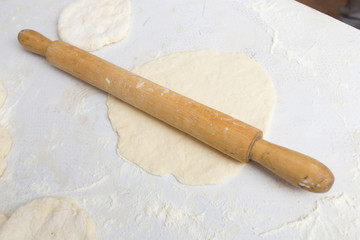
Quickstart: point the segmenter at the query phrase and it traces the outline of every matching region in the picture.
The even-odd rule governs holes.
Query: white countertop
[[[260,1],[200,0],[156,0],[148,1],[132,0],[132,25],[128,35],[124,40],[93,53],[111,62],[128,69],[158,57],[175,52],[208,48],[224,52],[243,52],[260,63],[274,82],[278,98],[271,126],[266,139],[309,155],[323,162],[333,171],[336,179],[333,188],[327,194],[315,194],[294,188],[255,163],[247,164],[237,176],[221,184],[212,186],[194,187],[180,184],[172,176],[160,177],[151,175],[118,156],[116,152],[117,137],[108,120],[105,94],[54,68],[43,58],[25,51],[17,42],[17,33],[24,28],[33,29],[52,39],[57,39],[57,19],[62,9],[72,1],[68,0],[1,0],[0,5],[0,76],[8,92],[8,99],[0,113],[0,124],[9,129],[13,138],[13,147],[7,158],[8,166],[0,182],[0,212],[10,215],[19,206],[31,200],[45,195],[70,197],[76,199],[96,221],[99,239],[360,239],[360,81],[360,31],[294,1],[284,0]]]

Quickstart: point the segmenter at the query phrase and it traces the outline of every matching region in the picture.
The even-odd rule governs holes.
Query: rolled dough
[[[175,53],[155,60],[132,70],[137,74],[213,108],[223,112],[266,131],[275,104],[275,92],[271,81],[258,63],[243,54],[233,53],[221,53],[211,50],[203,50],[199,51]],[[113,97],[108,96],[108,114],[114,129],[119,134],[118,150],[119,154],[152,174],[163,176],[169,174],[174,175],[177,180],[185,184],[193,185],[216,184],[237,174],[244,164],[240,163],[181,132]]]
[[[0,125],[0,177],[1,177],[5,169],[6,169],[7,163],[5,159],[11,148],[12,144],[11,136],[10,136],[9,132]],[[5,101],[7,94],[2,84],[1,78],[0,80],[0,108],[2,107]]]
[[[50,239],[55,240],[93,240],[97,239],[95,223],[89,216],[86,211],[80,208],[74,200],[67,198],[42,197],[20,207],[14,212],[8,220],[4,223],[0,229],[0,239],[13,240],[46,240]]]
[[[0,126],[0,178],[7,166],[7,162],[6,162],[5,158],[9,152],[11,148],[12,144],[11,136],[7,130]]]
[[[5,102],[7,95],[6,91],[2,84],[2,80],[0,78],[0,108],[2,107]]]
[[[101,48],[106,45],[122,40],[126,35],[130,25],[131,9],[131,5],[129,0],[79,0],[67,6],[60,14],[58,22],[58,31],[60,38],[64,41],[83,49],[87,51],[93,51]]]
[[[6,216],[0,213],[0,229],[2,225],[6,222],[7,218]]]

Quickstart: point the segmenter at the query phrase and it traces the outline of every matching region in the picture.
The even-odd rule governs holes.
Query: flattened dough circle
[[[7,166],[7,162],[6,162],[5,158],[10,151],[12,145],[12,141],[10,133],[5,129],[1,126],[0,127],[0,178]]]
[[[6,222],[7,218],[6,216],[0,213],[0,229],[2,225]]]
[[[2,107],[5,102],[7,95],[5,88],[3,86],[1,78],[0,80],[0,108]]]
[[[258,63],[243,54],[231,53],[221,53],[211,50],[203,50],[199,51],[175,53],[155,60],[133,69],[137,74],[195,100],[257,127],[266,132],[275,102],[275,92],[271,81]],[[172,173],[181,183],[193,185],[216,184],[237,174],[242,167],[242,164],[215,150],[185,134],[134,108],[129,105],[109,96],[108,101],[108,114],[114,129],[119,134],[118,150],[119,154],[152,174],[163,176]]]
[[[64,41],[83,49],[87,51],[93,51],[101,48],[106,45],[122,40],[126,35],[130,25],[131,9],[131,5],[129,0],[79,0],[67,6],[60,14],[58,22],[58,31],[60,38]]]
[[[6,162],[5,158],[10,151],[12,144],[11,136],[9,132],[4,128],[0,125],[0,178],[7,166],[7,162]],[[0,80],[0,108],[2,107],[5,102],[7,94],[4,87],[3,87],[1,79]]]
[[[97,240],[95,225],[94,221],[89,216],[86,211],[80,208],[73,199],[66,198],[42,197],[20,207],[15,211],[7,221],[5,221],[0,229],[0,239],[15,240],[21,239],[24,240],[46,240],[50,239],[55,240],[65,239],[70,240]]]

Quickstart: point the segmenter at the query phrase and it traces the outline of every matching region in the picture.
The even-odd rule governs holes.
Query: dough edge
[[[149,173],[160,176],[171,174],[180,182],[189,185],[198,185],[217,184],[237,174],[244,165],[236,161],[194,139],[138,110],[114,98],[109,95],[107,104],[109,109],[108,114],[112,124],[113,129],[119,134],[118,147],[118,154],[131,162],[136,164]],[[194,143],[198,145],[202,145],[206,146],[207,150],[211,152],[221,159],[226,159],[221,164],[226,161],[226,167],[219,167],[221,161],[219,158],[219,164],[215,165],[216,170],[211,171],[208,166],[203,169],[205,172],[209,172],[208,177],[202,178],[199,174],[200,170],[196,173],[189,167],[181,170],[177,170],[173,168],[169,169],[162,169],[161,164],[158,164],[154,159],[152,163],[146,163],[146,159],[150,154],[141,155],[144,159],[133,160],[137,157],[131,153],[129,157],[128,142],[132,140],[123,136],[131,131],[123,130],[130,127],[125,123],[117,124],[115,123],[123,121],[121,116],[132,115],[136,112],[138,118],[147,118],[147,121],[154,122],[174,132],[180,136],[184,135],[188,138],[191,138]],[[267,102],[270,106],[268,112],[260,118],[267,118],[262,120],[262,124],[249,122],[253,125],[266,131],[275,105],[275,94],[273,86],[267,75],[258,63],[243,54],[233,53],[222,53],[212,50],[201,50],[189,52],[178,52],[156,59],[138,67],[135,67],[132,71],[166,87],[189,97],[189,95],[168,86],[166,82],[156,81],[159,79],[153,79],[145,74],[151,67],[159,62],[165,63],[178,56],[191,54],[200,55],[208,55],[216,57],[219,55],[244,58],[252,65],[250,69],[256,68],[260,77],[261,75],[266,81],[271,93]],[[235,116],[227,111],[203,102],[199,101],[209,106],[224,112],[241,120],[243,119]],[[133,148],[140,149],[146,145],[142,146],[133,146]],[[122,109],[116,109],[115,105],[121,106]],[[137,124],[142,125],[142,123],[137,122]],[[216,174],[218,176],[210,176]],[[162,150],[167,152],[167,149]],[[136,130],[136,128],[131,130]]]

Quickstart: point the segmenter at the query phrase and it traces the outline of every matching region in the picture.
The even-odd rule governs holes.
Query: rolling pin
[[[246,163],[252,160],[257,162],[295,186],[309,191],[318,193],[327,192],[331,187],[334,181],[334,177],[332,173],[325,165],[310,157],[283,147],[273,144],[262,139],[262,132],[258,129],[234,118],[179,94],[119,67],[74,46],[59,40],[52,41],[32,30],[22,30],[18,35],[18,40],[25,49],[45,57],[54,66],[104,91],[129,104],[174,127],[190,135],[238,161]]]

